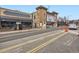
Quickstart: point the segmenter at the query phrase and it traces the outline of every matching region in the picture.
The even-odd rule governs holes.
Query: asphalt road
[[[61,30],[57,30],[55,31],[46,32],[41,34],[40,34],[27,37],[21,38],[14,40],[4,42],[0,43],[0,52],[4,52],[5,53],[9,52],[12,53],[79,53],[79,37],[75,34],[73,34],[77,32],[78,31],[73,31],[65,32]],[[35,32],[37,32],[36,30]]]
[[[43,43],[49,40],[53,37],[57,37],[55,36],[58,35],[64,31],[58,30],[56,31],[46,32],[44,33],[32,36],[21,38],[14,40],[12,40],[0,43],[0,52],[25,52],[41,44],[42,43]],[[35,45],[34,46],[34,44],[35,44]],[[29,45],[30,45],[30,46],[29,47]],[[26,48],[27,47],[29,48]]]
[[[79,37],[77,35],[69,33],[66,34],[66,35],[60,38],[47,46],[36,52],[41,53],[79,53]]]
[[[56,38],[58,39],[53,42],[45,46],[43,45],[44,43],[39,46],[36,47],[31,50],[30,52],[35,53],[79,53],[79,37],[76,35],[69,32],[70,33],[68,33],[63,36],[59,38]],[[56,36],[58,37],[57,34]],[[54,35],[54,37],[55,37],[55,36]],[[53,37],[53,39],[54,39],[54,38]],[[34,44],[35,46],[35,43]],[[33,45],[33,44],[32,43],[32,45]],[[43,47],[42,48],[42,46],[43,46]]]
[[[22,38],[31,36],[44,33],[47,32],[53,31],[55,30],[51,30],[47,29],[49,30],[34,30],[28,31],[24,32],[26,31],[22,32],[13,33],[5,34],[0,34],[0,43],[12,40],[21,39]]]

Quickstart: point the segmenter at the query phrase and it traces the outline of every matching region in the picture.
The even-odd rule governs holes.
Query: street
[[[3,53],[79,53],[79,47],[78,42],[79,44],[79,37],[75,34],[79,31],[77,30],[70,30],[67,32],[62,31],[64,30],[33,30],[31,31],[24,32],[12,33],[4,34],[0,35],[0,52]]]
[[[42,31],[38,30],[31,30],[33,31],[29,31],[19,32],[12,33],[4,34],[0,34],[0,43],[3,42],[10,41],[11,40],[20,39],[26,37],[35,35],[47,32],[52,31],[50,30],[40,30]]]

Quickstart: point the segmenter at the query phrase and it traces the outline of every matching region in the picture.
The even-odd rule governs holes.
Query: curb
[[[30,29],[26,30],[22,30],[12,31],[4,32],[0,32],[0,34],[6,34],[13,33],[22,32],[34,30],[41,30],[39,29]]]

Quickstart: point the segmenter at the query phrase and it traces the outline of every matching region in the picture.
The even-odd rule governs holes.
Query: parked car
[[[68,28],[71,30],[77,30],[77,28],[76,24],[69,24]]]

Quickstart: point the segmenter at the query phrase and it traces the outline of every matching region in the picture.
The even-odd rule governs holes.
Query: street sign
[[[21,22],[16,22],[16,24],[21,24]]]

